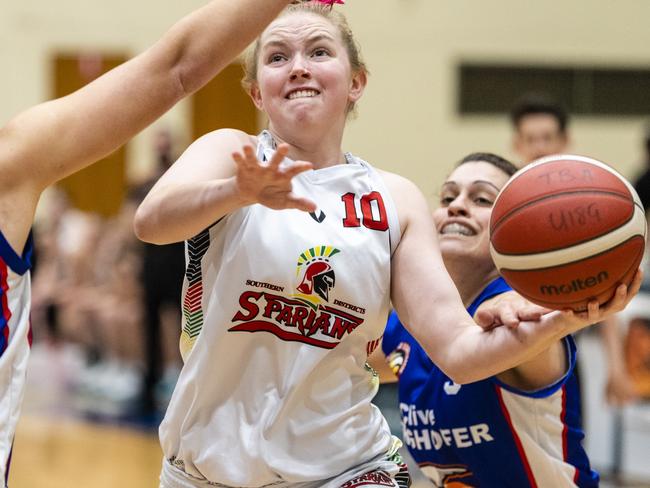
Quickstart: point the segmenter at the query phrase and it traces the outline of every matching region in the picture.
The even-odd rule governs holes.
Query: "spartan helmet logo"
[[[296,275],[299,279],[299,284],[296,288],[298,294],[292,295],[316,309],[322,301],[329,301],[329,292],[335,285],[335,274],[334,270],[330,264],[330,258],[341,251],[331,246],[317,246],[302,252],[297,262]]]
[[[306,295],[316,294],[326,301],[328,300],[329,289],[335,286],[335,276],[334,271],[328,263],[323,261],[317,261],[308,265],[304,273],[303,279],[298,287],[298,291]]]

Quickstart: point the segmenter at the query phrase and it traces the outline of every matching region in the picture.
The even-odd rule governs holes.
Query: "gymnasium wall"
[[[411,177],[430,196],[453,162],[469,151],[487,150],[511,156],[509,124],[505,116],[459,117],[456,112],[456,67],[459,60],[529,62],[549,64],[650,67],[650,29],[646,28],[650,13],[650,3],[645,0],[546,0],[542,1],[500,0],[485,2],[477,0],[349,0],[342,10],[348,15],[372,74],[366,94],[359,107],[359,120],[351,121],[344,145],[376,165]],[[198,0],[175,1],[167,0],[49,0],[5,1],[0,9],[0,58],[5,69],[0,79],[0,121],[7,121],[13,113],[49,97],[49,58],[55,52],[85,48],[136,54],[152,43],[180,16],[203,3]],[[630,177],[638,167],[644,123],[641,117],[609,118],[581,117],[573,121],[573,150],[609,161]],[[150,163],[148,131],[128,149],[132,175],[142,174]],[[181,105],[166,117],[166,123],[187,134],[187,105]]]

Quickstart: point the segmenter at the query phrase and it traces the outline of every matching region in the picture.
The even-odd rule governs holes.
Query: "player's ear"
[[[367,74],[365,70],[361,70],[358,72],[353,74],[352,77],[350,90],[349,97],[350,102],[353,103],[357,102],[362,96],[366,86],[367,82]]]
[[[249,91],[249,95],[258,110],[263,110],[263,104],[261,95],[258,84],[256,82],[252,82]]]

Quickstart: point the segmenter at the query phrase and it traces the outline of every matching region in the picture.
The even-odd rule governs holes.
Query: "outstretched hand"
[[[513,291],[500,294],[487,302],[478,309],[474,318],[478,325],[487,330],[504,325],[510,327],[516,327],[521,321],[539,321],[542,315],[551,311],[551,310],[534,304]]]
[[[299,197],[293,193],[292,182],[293,177],[314,167],[311,163],[303,161],[295,161],[290,166],[280,167],[288,152],[289,146],[285,144],[280,144],[270,161],[266,163],[259,161],[252,146],[244,145],[242,152],[234,152],[232,156],[237,166],[236,175],[237,186],[241,196],[245,201],[264,205],[274,210],[289,209],[296,209],[308,212],[315,211],[317,207],[315,203],[307,198]]]
[[[535,322],[541,319],[542,315],[552,311],[549,309],[535,305],[519,295],[515,292],[508,292],[500,295],[484,304],[476,313],[474,319],[485,330],[504,325],[513,328],[518,326],[520,322],[529,321]],[[617,288],[613,297],[607,302],[601,305],[596,300],[589,302],[586,311],[577,312],[570,309],[559,311],[562,315],[562,323],[569,327],[566,333],[572,333],[590,325],[600,322],[612,315],[623,310],[632,299],[639,291],[643,277],[643,271],[639,268],[629,286],[621,284]]]
[[[562,311],[564,322],[571,327],[570,333],[575,332],[587,326],[603,321],[608,317],[623,310],[632,299],[639,291],[643,278],[643,271],[639,268],[629,286],[622,284],[618,286],[613,297],[607,302],[601,305],[595,300],[588,303],[586,311],[578,312],[571,310],[566,310]]]

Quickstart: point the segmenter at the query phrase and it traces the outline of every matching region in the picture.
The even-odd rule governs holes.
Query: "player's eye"
[[[271,63],[280,62],[286,59],[286,58],[283,54],[277,53],[272,53],[268,58],[268,62]]]
[[[440,197],[440,205],[443,206],[447,206],[451,204],[455,199],[455,197],[450,195],[444,195]]]
[[[329,52],[327,49],[323,48],[318,48],[313,51],[312,56],[317,57],[329,56]]]
[[[477,197],[474,199],[475,203],[476,203],[482,206],[492,206],[494,202],[492,201],[494,200],[484,197]]]

